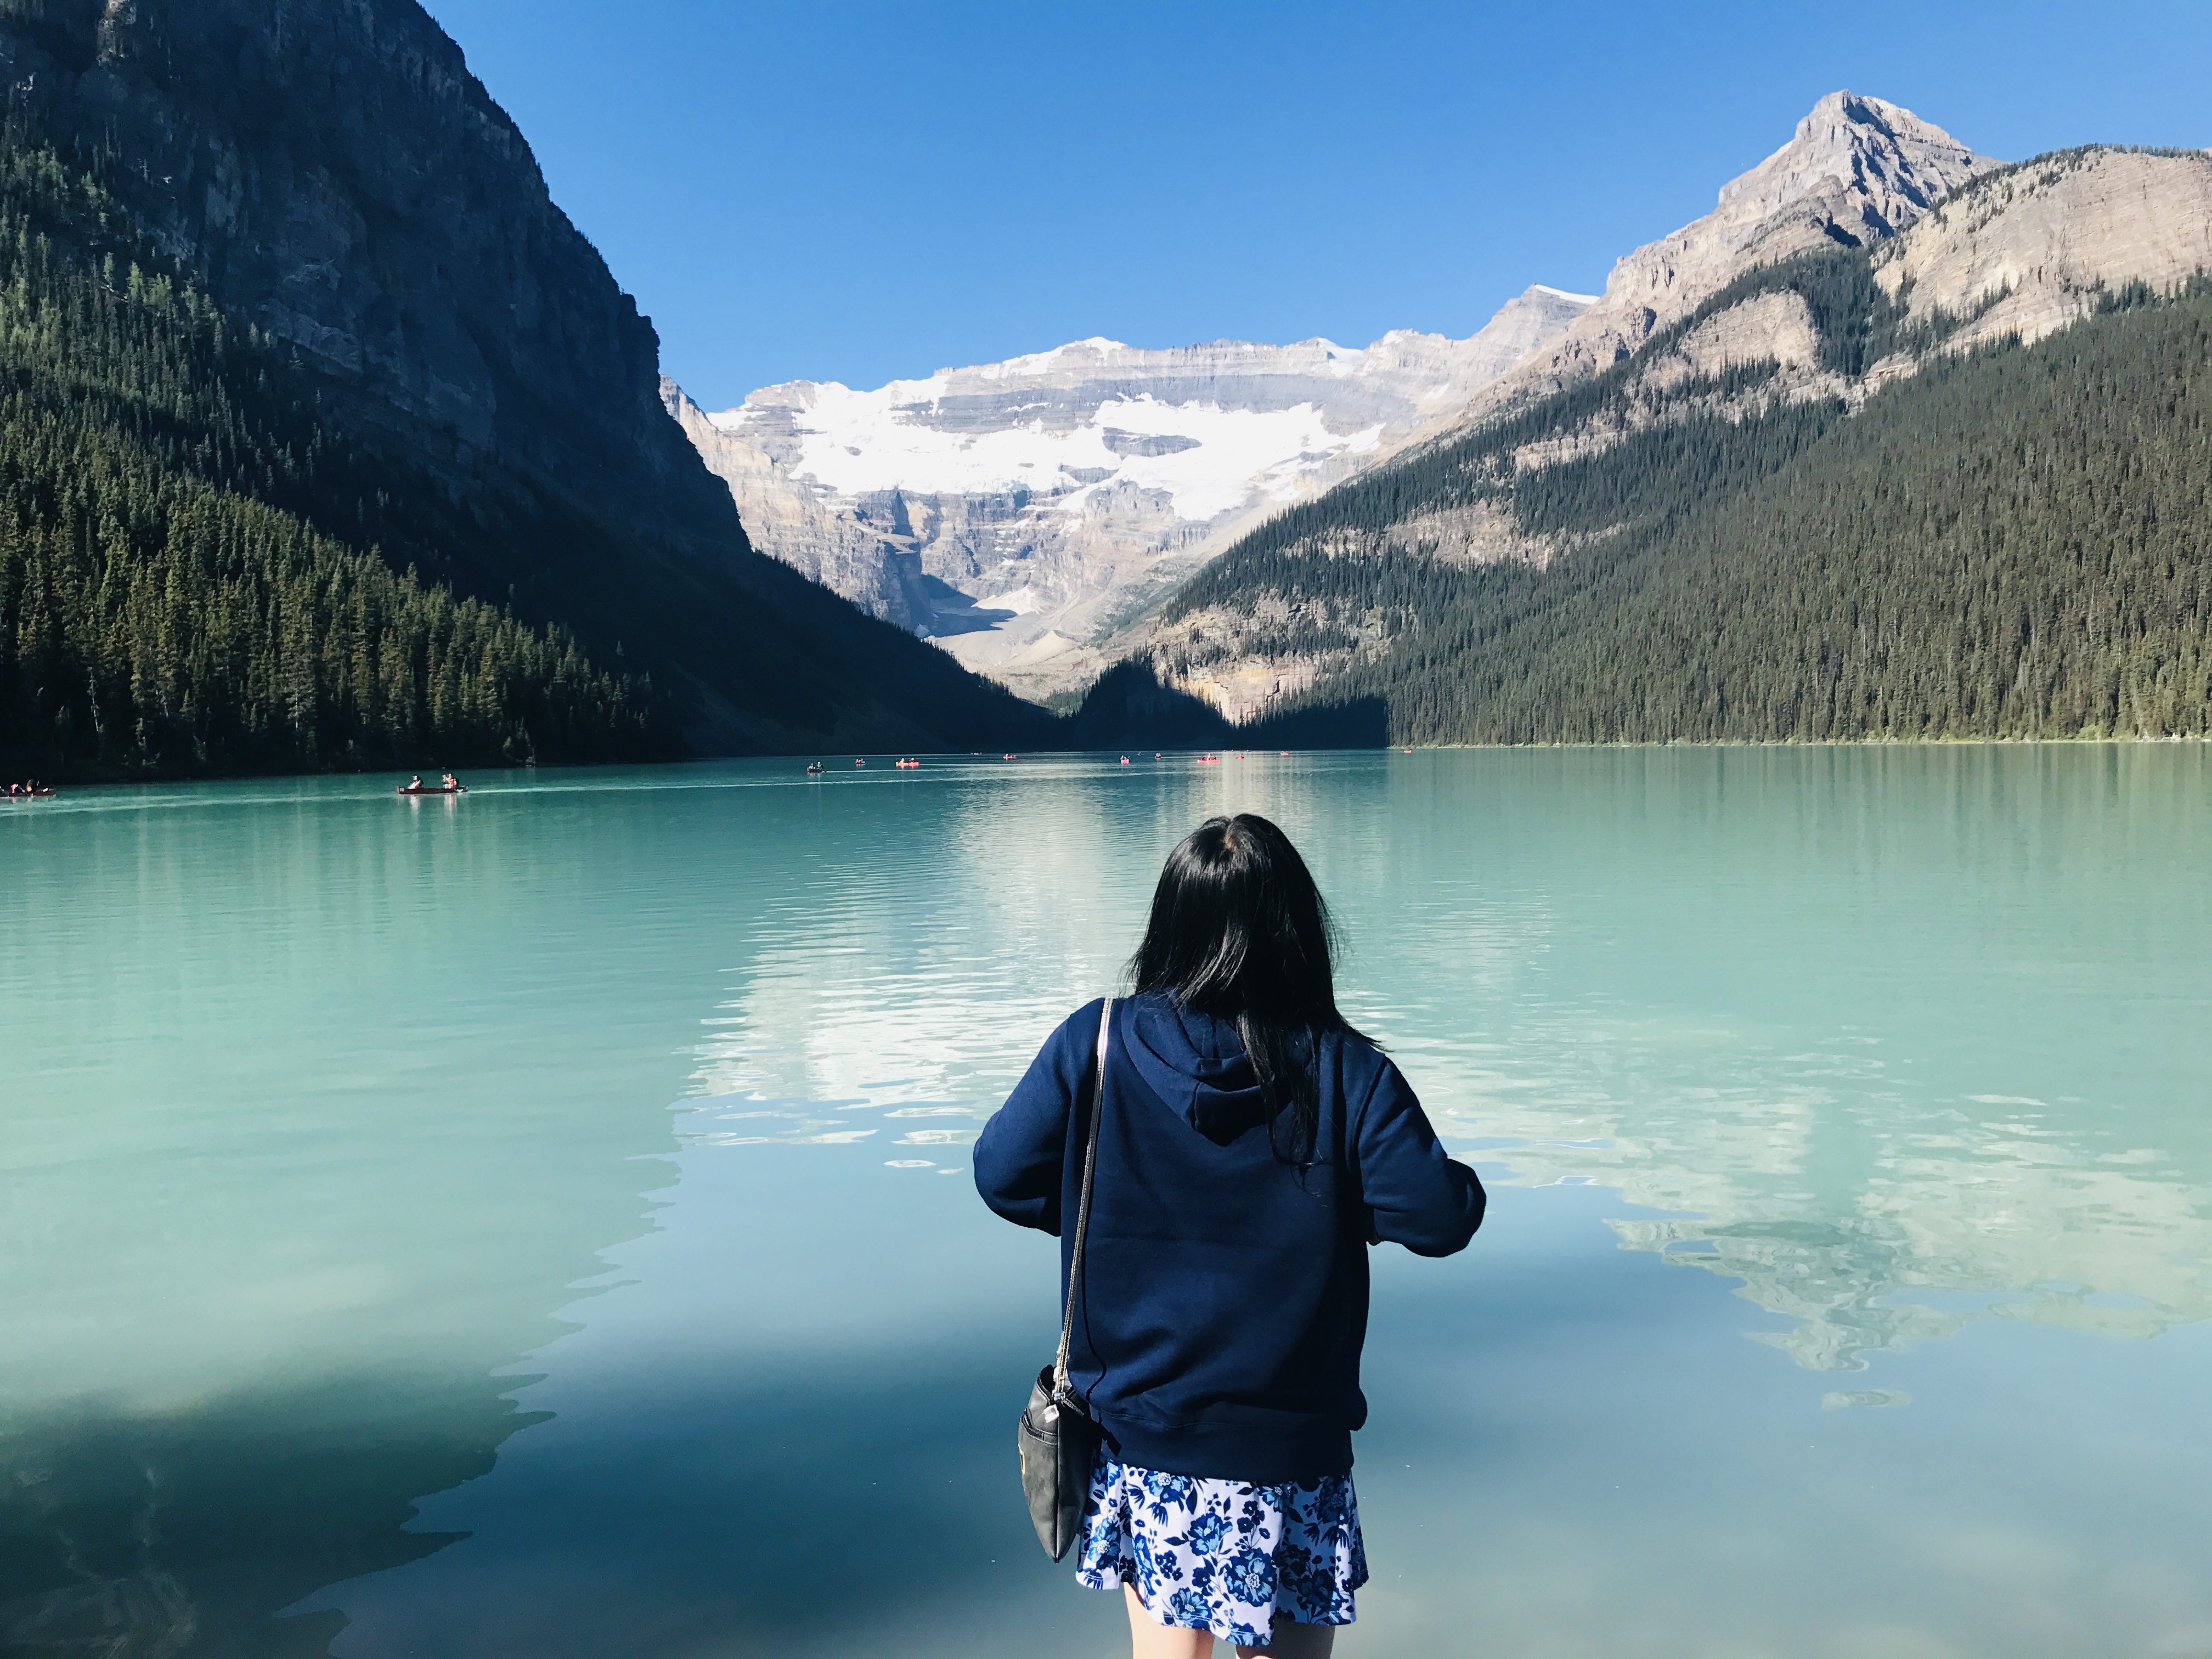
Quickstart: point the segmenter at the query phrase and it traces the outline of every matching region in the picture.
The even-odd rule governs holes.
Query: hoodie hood
[[[1266,1121],[1266,1108],[1255,1072],[1234,1024],[1184,1008],[1170,994],[1153,994],[1128,1000],[1121,1025],[1125,1054],[1146,1083],[1164,1103],[1208,1139],[1223,1146]]]

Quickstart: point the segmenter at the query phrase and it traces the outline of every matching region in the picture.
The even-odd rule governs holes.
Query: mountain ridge
[[[1547,394],[1620,360],[1745,270],[1826,245],[1861,246],[1896,234],[1949,192],[2002,163],[1976,154],[1941,128],[1884,100],[1840,90],[1820,99],[1783,146],[1718,190],[1715,210],[1618,258],[1601,297],[1566,330],[1549,354],[1487,387],[1465,410],[1458,425],[1470,425],[1520,398]]]
[[[1471,434],[1562,395],[1626,362],[1706,307],[1714,296],[1765,265],[1819,250],[1871,246],[1915,222],[1948,193],[2003,165],[1976,154],[1942,129],[1888,101],[1842,90],[1820,99],[1782,146],[1718,190],[1715,210],[1620,257],[1601,295],[1547,343],[1485,386],[1450,420],[1438,423],[1370,475],[1388,477],[1401,461],[1460,445]],[[1194,677],[1170,665],[1190,661],[1190,651],[1170,641],[1157,606],[1127,623],[1098,648],[1099,658],[1148,657],[1171,682],[1211,702],[1229,719],[1249,719],[1276,700],[1303,696],[1325,672],[1322,662],[1305,657],[1289,662],[1216,659],[1204,649]],[[1705,319],[1698,333],[1681,339],[1663,375],[1686,385],[1767,356],[1803,368],[1820,356],[1816,331],[1801,297],[1775,293]],[[1510,561],[1546,565],[1563,547],[1556,535],[1532,535],[1494,500],[1472,498],[1410,510],[1368,544],[1414,550],[1463,564]],[[1571,460],[1612,441],[1603,428],[1552,432],[1515,455],[1516,465]],[[1841,380],[1799,377],[1790,395],[1856,395]],[[1255,526],[1238,545],[1273,539],[1297,508],[1273,525]]]
[[[726,484],[760,545],[876,613],[936,637],[958,658],[1004,678],[1058,684],[1084,672],[1083,642],[1103,617],[1144,602],[1260,514],[1310,494],[1410,441],[1559,330],[1589,298],[1539,284],[1506,303],[1483,329],[1463,341],[1401,329],[1356,349],[1318,337],[1282,346],[1231,340],[1156,349],[1095,337],[990,364],[956,368],[868,390],[802,380],[757,390],[735,409],[710,414],[665,382],[663,401]]]
[[[1467,426],[1271,522],[1208,566],[1128,639],[1156,680],[1270,732],[1345,728],[1329,711],[1357,709],[1377,741],[1518,741],[2196,732],[2212,726],[2212,685],[2204,684],[2203,551],[2172,537],[2209,510],[2185,481],[2195,454],[2193,383],[2212,255],[2212,155],[2092,146],[1976,174],[1893,235],[1854,247],[1832,239],[1741,270],[1602,368],[1520,387]],[[1838,606],[1864,605],[1912,619],[1883,623],[1884,651],[1838,679]],[[2022,698],[1930,684],[1929,650],[2023,684]],[[1910,501],[1918,534],[1972,584],[1951,594],[1933,564],[1915,566],[1884,494]],[[1814,478],[1867,547],[1866,569],[1796,503]],[[1917,454],[1897,427],[1909,408],[1942,433],[1940,447]],[[1821,664],[1806,664],[1777,617],[1786,592]],[[1750,594],[1770,554],[1778,605],[1763,620]],[[2112,512],[2139,477],[2161,480],[2131,519]],[[1660,660],[1703,688],[1704,703],[1656,679]],[[1941,490],[1919,475],[1948,465],[1974,482]],[[1665,598],[1663,634],[1640,629],[1638,608]],[[1846,684],[1862,701],[1806,711]]]
[[[1718,190],[1713,211],[1620,258],[1599,296],[1533,285],[1467,343],[1398,330],[1359,349],[1319,338],[1275,348],[1229,341],[1150,355],[1102,337],[859,393],[838,385],[795,382],[755,391],[738,408],[709,415],[665,386],[665,398],[765,547],[873,611],[935,636],[962,659],[1035,696],[1080,684],[1120,657],[1148,649],[1161,605],[1179,584],[1297,504],[1620,363],[1747,270],[1820,247],[1868,246],[1896,234],[1952,192],[2001,165],[1899,105],[1844,89],[1820,99],[1779,148]],[[1109,453],[985,453],[1008,436],[981,415],[994,392],[1030,382],[1056,384],[1024,416],[1066,441],[1084,417],[1114,442],[1113,421],[1145,428],[1121,439],[1201,450],[1209,441],[1189,410],[1212,389],[1175,359],[1212,353],[1216,380],[1267,353],[1286,371],[1346,382],[1360,365],[1426,362],[1485,339],[1494,349],[1470,373],[1438,372],[1386,425],[1283,434],[1304,461],[1290,489],[1260,465],[1243,470],[1255,486],[1236,509],[1171,488],[1166,465],[1150,476]],[[1408,532],[1467,560],[1550,557],[1550,544],[1519,535],[1479,504],[1466,504]],[[1811,325],[1777,296],[1762,316],[1727,319],[1688,348],[1698,362],[1770,349],[1807,355]],[[1242,714],[1306,683],[1298,667],[1286,674],[1240,671],[1240,684],[1198,684],[1225,712]],[[914,430],[940,429],[958,454],[930,456]]]

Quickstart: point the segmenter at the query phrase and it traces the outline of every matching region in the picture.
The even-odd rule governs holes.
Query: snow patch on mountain
[[[833,495],[855,497],[887,489],[927,495],[1029,490],[1042,511],[1078,518],[1098,507],[1117,485],[1161,492],[1182,520],[1206,521],[1261,499],[1287,502],[1313,471],[1338,456],[1370,453],[1382,441],[1380,421],[1347,433],[1332,431],[1328,412],[1311,401],[1280,410],[1239,409],[1198,400],[1166,404],[1148,392],[1108,398],[1073,427],[1051,425],[1042,415],[1024,421],[1018,404],[1008,411],[1012,424],[981,431],[932,422],[948,390],[951,372],[925,382],[897,382],[873,391],[855,391],[832,381],[815,387],[804,424],[783,420],[781,408],[739,407],[709,417],[718,430],[741,440],[757,435],[764,447],[783,439],[783,465]]]
[[[802,381],[759,389],[738,407],[708,416],[669,382],[663,398],[711,468],[728,483],[753,542],[881,616],[936,638],[971,665],[1016,680],[1191,569],[1258,520],[1350,477],[1459,413],[1475,392],[1558,335],[1593,301],[1539,284],[1505,305],[1483,330],[1465,340],[1396,330],[1361,349],[1317,337],[1284,346],[1228,341],[1158,351],[1097,337],[993,364],[948,369],[872,389]]]

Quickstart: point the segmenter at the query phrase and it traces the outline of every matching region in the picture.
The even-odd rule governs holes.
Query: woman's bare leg
[[[1150,1616],[1133,1587],[1125,1583],[1125,1601],[1132,1633],[1133,1659],[1211,1659],[1214,1638],[1210,1632],[1160,1626]],[[1330,1659],[1336,1626],[1305,1624],[1278,1617],[1270,1642],[1261,1646],[1237,1645],[1238,1659]]]
[[[1139,1600],[1133,1587],[1125,1583],[1125,1596],[1133,1642],[1133,1659],[1211,1659],[1214,1639],[1211,1632],[1161,1626],[1154,1620]]]
[[[1263,1646],[1237,1645],[1238,1659],[1255,1659],[1255,1656],[1267,1656],[1273,1659],[1328,1659],[1333,1649],[1335,1626],[1305,1624],[1279,1616],[1273,1626],[1272,1640]]]

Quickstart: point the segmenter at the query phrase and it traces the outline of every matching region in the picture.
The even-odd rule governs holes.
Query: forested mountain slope
[[[1806,395],[1804,368],[1814,354],[1802,305],[1789,297],[1735,289],[1753,273],[1812,252],[1871,247],[1905,233],[1946,198],[2004,165],[1977,154],[1939,127],[1885,100],[1841,91],[1820,99],[1781,148],[1720,189],[1714,210],[1618,259],[1602,293],[1551,340],[1485,386],[1454,418],[1435,425],[1411,448],[1377,457],[1369,473],[1399,479],[1402,459],[1418,477],[1425,457],[1468,434],[1537,408],[1557,411],[1553,400],[1640,354],[1655,371],[1644,388],[1647,404],[1711,402],[1705,380],[1712,370],[1774,356],[1790,374],[1758,395]],[[1378,545],[1425,546],[1444,557],[1545,559],[1552,550],[1527,538],[1490,498],[1431,502],[1391,517]],[[1180,684],[1233,720],[1246,719],[1299,690],[1329,665],[1328,656],[1303,652],[1286,658],[1216,658]],[[1176,656],[1155,605],[1097,647],[1102,659]],[[1602,428],[1576,430],[1571,402],[1560,433],[1516,461],[1539,465],[1607,436]],[[1265,544],[1284,520],[1253,538]],[[1387,481],[1383,491],[1395,499],[1401,484]],[[1728,293],[1758,303],[1719,302]]]
[[[118,216],[97,184],[14,131],[0,155],[0,771],[49,777],[642,757],[671,751],[674,737],[654,715],[649,681],[595,670],[561,630],[526,628],[503,611],[429,586],[273,503],[327,495],[335,474],[312,429],[304,446],[289,436],[288,357],[264,336],[236,333],[203,292],[168,275],[91,255],[71,238]]]
[[[1747,272],[1612,368],[1281,516],[1194,579],[1164,612],[1150,657],[1166,684],[1273,678],[1262,723],[1310,741],[1350,731],[1409,743],[2050,736],[2212,732],[2206,581],[2212,519],[2212,293],[2195,271],[2212,209],[2212,161],[2200,155],[2087,151],[2043,159],[1978,179],[1892,243],[1803,254]],[[1951,280],[1937,303],[1911,273],[1977,268],[1985,286]]]
[[[963,746],[1034,732],[1037,713],[749,548],[726,492],[659,407],[653,331],[547,195],[526,144],[413,0],[305,0],[274,9],[246,0],[0,0],[0,65],[9,79],[6,407],[0,563],[0,751],[9,769],[106,775],[543,758],[854,744]]]

